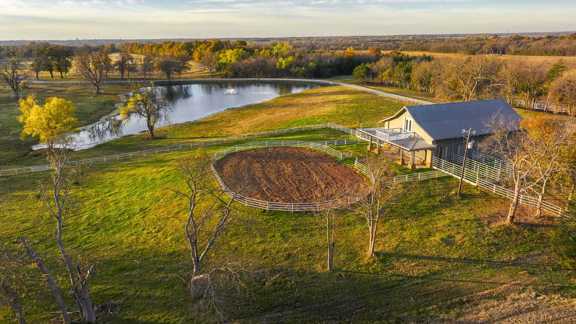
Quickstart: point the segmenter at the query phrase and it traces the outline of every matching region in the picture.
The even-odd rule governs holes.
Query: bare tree
[[[333,210],[328,209],[322,213],[325,219],[326,224],[327,250],[327,270],[331,273],[334,269],[334,262],[335,240],[335,214]]]
[[[387,208],[403,195],[404,187],[400,184],[393,182],[394,174],[388,161],[384,158],[380,156],[369,156],[365,162],[371,175],[370,184],[370,189],[368,197],[361,203],[358,209],[358,213],[365,219],[368,229],[368,244],[367,255],[374,258],[378,231],[378,226],[382,217],[384,216]]]
[[[22,72],[23,70],[22,61],[17,57],[12,57],[5,63],[1,65],[0,71],[0,75],[2,79],[8,86],[11,90],[15,99],[19,99],[21,97],[24,83],[26,78]]]
[[[516,63],[508,62],[499,75],[502,81],[503,87],[502,86],[503,93],[507,98],[510,103],[514,103],[514,100],[517,96],[521,98],[526,108],[534,108],[537,99],[545,93],[545,87],[547,80],[547,75],[545,70],[541,66],[533,64]]]
[[[207,255],[214,247],[216,242],[231,220],[233,199],[226,200],[221,196],[225,193],[213,188],[206,176],[210,171],[210,160],[203,156],[198,156],[193,159],[182,161],[180,165],[180,171],[186,184],[186,191],[177,191],[177,194],[185,198],[187,203],[185,233],[189,245],[193,267],[190,285],[191,296],[195,299],[204,297],[210,282],[210,274],[203,271]]]
[[[533,144],[527,147],[530,151],[532,162],[534,166],[535,173],[532,177],[541,181],[531,189],[538,195],[538,202],[536,208],[536,217],[542,216],[542,204],[551,181],[557,182],[561,182],[566,173],[566,168],[571,168],[565,162],[565,154],[569,148],[570,142],[574,134],[574,125],[571,123],[552,118],[538,117],[534,117],[525,121],[525,125],[529,136],[534,137]]]
[[[92,52],[88,50],[85,50],[76,56],[75,63],[76,69],[86,81],[92,84],[95,89],[95,94],[98,95],[101,93],[101,89],[106,78],[107,72],[110,70],[111,62],[107,51],[103,50],[96,52]]]
[[[29,242],[26,238],[21,238],[20,242],[25,249],[28,255],[36,265],[36,266],[42,274],[46,280],[48,287],[56,302],[62,315],[62,319],[65,324],[71,323],[71,319],[68,312],[68,308],[63,297],[62,290],[54,277],[51,273],[43,260],[33,248]]]
[[[491,97],[496,93],[501,86],[496,77],[501,66],[497,60],[483,57],[475,57],[464,60],[456,60],[446,65],[442,77],[444,81],[438,85],[440,95],[447,98],[460,99],[468,101],[484,97]]]
[[[67,251],[64,244],[63,238],[64,218],[68,211],[68,201],[70,189],[70,179],[68,172],[69,152],[65,149],[53,148],[48,151],[48,157],[52,170],[51,180],[48,186],[43,189],[43,199],[50,214],[56,223],[55,240],[58,249],[67,271],[72,292],[74,299],[80,310],[80,314],[85,322],[92,323],[96,322],[96,315],[89,288],[89,280],[93,272],[93,266],[84,266],[74,261]]]
[[[513,194],[506,220],[506,224],[513,224],[515,219],[520,202],[521,195],[533,190],[543,181],[547,173],[543,173],[539,171],[540,167],[544,165],[542,161],[538,161],[535,157],[536,154],[544,159],[543,153],[546,149],[544,144],[536,137],[523,130],[513,131],[517,127],[510,122],[501,117],[495,117],[491,122],[489,126],[493,133],[488,140],[483,145],[487,147],[495,154],[507,162],[510,166],[510,172],[505,175],[506,179],[513,188]]]
[[[570,71],[572,72],[566,73],[559,78],[552,82],[550,86],[549,95],[552,100],[557,104],[568,108],[568,113],[572,116],[576,115],[576,110],[574,109],[576,106],[576,71]]]

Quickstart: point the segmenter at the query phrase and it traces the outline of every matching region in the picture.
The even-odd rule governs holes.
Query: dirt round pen
[[[236,200],[248,206],[268,210],[297,211],[318,211],[327,209],[345,207],[358,201],[367,196],[369,189],[369,183],[367,178],[352,167],[341,162],[343,154],[325,145],[310,143],[263,143],[236,147],[216,156],[213,165],[213,170],[218,181],[225,191]]]

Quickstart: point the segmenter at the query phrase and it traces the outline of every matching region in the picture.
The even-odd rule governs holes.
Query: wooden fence
[[[479,162],[474,161],[473,167],[469,167],[468,162],[464,170],[464,181],[478,187],[483,190],[491,192],[497,195],[512,200],[514,197],[514,191],[495,183],[493,179],[496,176],[488,172],[484,172]],[[462,171],[462,165],[461,165],[435,157],[433,159],[433,167],[454,177],[460,178]],[[556,216],[563,216],[565,211],[564,208],[546,201],[543,201],[541,205],[542,210]],[[537,207],[539,198],[522,193],[520,196],[519,204],[530,207]],[[490,165],[486,168],[490,169]],[[499,176],[497,180],[501,180]]]
[[[106,163],[158,154],[196,149],[196,148],[213,146],[226,145],[253,138],[294,133],[309,130],[316,130],[330,128],[350,134],[353,130],[344,127],[339,125],[327,123],[329,124],[322,124],[276,130],[242,135],[242,136],[217,140],[212,140],[203,142],[179,144],[150,149],[104,156],[86,159],[70,161],[70,164],[76,166],[82,165],[85,166],[102,163]],[[4,169],[0,169],[0,177],[12,176],[17,175],[49,171],[51,167],[47,164],[16,168]],[[327,145],[349,145],[358,143],[358,141],[344,139],[342,140],[333,140],[321,141],[317,142]]]
[[[233,147],[222,151],[216,154],[211,167],[214,175],[217,181],[224,191],[233,199],[239,202],[245,206],[270,211],[307,212],[318,212],[329,209],[342,208],[350,206],[362,200],[366,196],[348,195],[332,200],[319,202],[299,203],[266,201],[245,196],[230,189],[221,178],[214,166],[215,162],[227,155],[236,152],[260,148],[279,147],[300,147],[313,149],[322,151],[340,160],[351,156],[336,150],[326,144],[309,142],[293,141],[269,141],[265,142],[250,143]],[[418,173],[398,176],[392,179],[393,183],[402,183],[427,180],[446,176],[445,173],[438,171],[430,171],[432,172]],[[357,171],[373,181],[373,177],[367,166],[360,162],[356,159],[352,165]]]

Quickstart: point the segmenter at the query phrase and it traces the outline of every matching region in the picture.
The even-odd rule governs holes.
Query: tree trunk
[[[369,239],[368,256],[371,257],[375,257],[375,249],[376,235],[377,225],[372,220],[372,224],[369,227]]]
[[[101,94],[101,87],[98,83],[96,86],[95,84],[95,95],[97,96]]]
[[[544,196],[546,189],[547,183],[547,179],[545,179],[542,185],[541,191],[540,192],[538,196],[538,199],[536,209],[535,217],[539,218],[540,217],[542,216],[542,205]]]
[[[328,247],[327,260],[327,268],[328,272],[332,272],[334,269],[334,260],[333,262],[334,254],[334,250],[335,246],[334,241],[333,225],[334,218],[333,220],[333,215],[329,214],[326,217],[326,230]]]
[[[155,128],[154,124],[150,121],[147,121],[148,131],[150,139],[154,139],[155,137]]]
[[[520,196],[520,186],[516,184],[514,192],[514,196],[510,205],[508,214],[506,220],[507,224],[512,225],[510,224],[514,224],[516,213],[519,204]]]
[[[203,298],[206,294],[206,292],[210,284],[210,276],[207,274],[202,274],[200,275],[195,275],[191,278],[190,283],[190,293],[192,300],[195,300]]]
[[[75,265],[71,258],[67,253],[64,246],[62,238],[63,231],[62,210],[62,202],[61,202],[59,193],[56,188],[53,195],[54,202],[57,209],[56,219],[57,225],[55,240],[67,270],[72,288],[75,300],[81,312],[83,320],[88,323],[96,323],[96,317],[88,286],[88,279],[89,273],[84,273],[81,269],[79,265]]]
[[[48,286],[62,314],[63,321],[65,324],[72,323],[69,315],[67,309],[61,290],[53,276],[50,273],[48,269],[41,258],[37,254],[26,239],[23,238],[19,240],[26,250],[31,259],[36,263],[37,268],[41,271],[43,275],[46,279]]]

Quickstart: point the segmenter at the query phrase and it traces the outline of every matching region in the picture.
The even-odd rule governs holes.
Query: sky
[[[562,31],[576,31],[576,0],[311,0],[133,0],[0,0],[0,40],[132,39],[186,38],[322,36],[482,33],[547,32]]]

